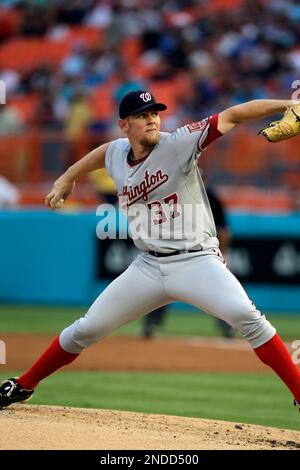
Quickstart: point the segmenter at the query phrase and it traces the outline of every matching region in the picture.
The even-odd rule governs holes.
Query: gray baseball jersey
[[[218,113],[198,122],[188,124],[178,129],[173,133],[161,132],[159,140],[153,150],[146,158],[136,161],[130,161],[131,146],[127,138],[117,139],[110,144],[106,153],[105,161],[107,170],[115,182],[120,202],[120,206],[127,209],[127,215],[131,230],[134,234],[133,239],[136,246],[142,251],[154,251],[168,253],[178,249],[199,250],[218,246],[218,242],[215,225],[203,182],[197,164],[198,159],[203,149],[211,142],[221,135],[217,128]]]
[[[176,301],[187,302],[208,313],[224,320],[239,331],[250,343],[253,348],[257,348],[273,337],[276,331],[250,300],[240,283],[227,268],[218,247],[215,226],[203,183],[197,167],[197,160],[203,149],[221,134],[217,129],[218,114],[180,128],[171,134],[162,132],[159,141],[147,158],[134,162],[130,162],[131,148],[128,139],[118,139],[110,144],[106,153],[106,168],[115,181],[121,204],[127,206],[129,218],[139,220],[138,236],[134,240],[137,247],[142,251],[126,270],[101,293],[84,316],[65,329],[60,336],[60,343],[63,349],[71,353],[78,354],[85,348],[107,335],[118,327],[141,317],[163,305]],[[161,257],[152,256],[148,251],[154,251],[166,253],[186,249],[196,251]],[[200,214],[200,224],[190,211],[191,206]],[[142,217],[134,213],[135,208],[142,213]]]

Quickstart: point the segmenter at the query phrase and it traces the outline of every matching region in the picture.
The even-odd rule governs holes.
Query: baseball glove
[[[291,138],[300,133],[300,104],[293,106],[289,106],[285,112],[281,120],[276,121],[272,122],[265,128],[261,129],[258,134],[262,134],[269,142],[277,142]]]

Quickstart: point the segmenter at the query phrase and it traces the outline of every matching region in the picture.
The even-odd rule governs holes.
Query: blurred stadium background
[[[6,102],[0,105],[0,334],[27,333],[54,334],[85,309],[111,279],[123,271],[135,254],[131,241],[97,240],[95,208],[98,204],[110,200],[113,189],[103,172],[81,179],[63,211],[52,213],[44,207],[44,198],[59,174],[95,146],[119,136],[116,113],[118,102],[129,91],[139,88],[150,89],[158,99],[168,103],[168,111],[162,114],[162,129],[169,131],[235,104],[257,98],[289,98],[300,89],[300,6],[296,0],[153,0],[22,0],[0,0],[0,79],[6,87]],[[287,341],[299,338],[300,286],[300,152],[297,138],[274,146],[256,135],[264,123],[260,122],[249,127],[243,126],[214,144],[203,155],[200,162],[208,185],[218,193],[225,206],[233,242],[227,256],[232,270],[245,286],[249,295],[263,312],[268,312],[280,332]],[[121,380],[104,377],[110,385],[115,379],[116,393],[115,401],[101,402],[101,396],[110,396],[112,388],[97,391],[98,401],[79,402],[79,383],[84,386],[85,377],[73,372],[74,397],[72,405],[124,408],[179,414],[214,417],[237,419],[233,409],[216,408],[217,393],[222,387],[213,375],[194,376],[194,409],[184,411],[187,397],[183,395],[168,409],[170,389],[155,390],[155,406],[138,405],[134,393],[131,404],[121,402],[121,389],[138,380],[128,373],[127,382],[124,373]],[[242,420],[266,423],[266,407],[273,405],[261,397],[261,379],[257,376],[240,375],[236,378],[219,376],[221,384],[232,384],[229,395],[238,389],[241,414],[247,408],[250,416],[238,415]],[[212,320],[184,305],[176,304],[161,332],[165,335],[185,335],[214,336],[218,333]],[[282,412],[274,418],[269,408],[268,424],[296,427],[296,421],[285,415],[287,395],[269,375],[264,384],[266,396],[275,389]],[[66,375],[59,375],[46,382],[41,402],[55,403],[55,390],[67,389]],[[139,324],[133,324],[117,334],[139,335]],[[200,387],[207,387],[203,407],[197,408]],[[250,398],[258,416],[246,406]],[[169,385],[173,389],[176,373]],[[178,377],[178,383],[189,378]]]

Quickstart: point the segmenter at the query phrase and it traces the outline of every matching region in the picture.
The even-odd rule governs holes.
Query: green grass
[[[54,374],[41,383],[30,403],[35,404],[42,404],[132,411],[224,420],[245,423],[251,423],[300,430],[299,414],[292,404],[292,399],[289,392],[277,378],[270,374],[250,374],[168,373],[100,372],[73,372],[67,371]],[[7,378],[7,374],[0,373],[0,379]],[[19,372],[11,371],[10,376],[17,376]]]
[[[14,332],[17,333],[54,333],[60,331],[85,313],[86,309],[81,308],[57,307],[49,307],[2,305],[0,307],[0,331],[8,333]]]
[[[4,333],[14,332],[17,333],[48,333],[52,334],[57,333],[81,316],[86,312],[86,308],[70,307],[35,307],[22,306],[0,305],[0,331]],[[208,336],[216,336],[218,332],[213,318],[200,312],[184,311],[176,312],[172,311],[168,314],[164,325],[157,330],[164,335],[185,335]],[[279,334],[286,340],[299,339],[300,335],[299,316],[285,314],[277,315],[268,315],[269,319],[278,330]],[[115,334],[126,335],[138,335],[141,329],[141,321],[136,321],[124,326],[115,332]]]

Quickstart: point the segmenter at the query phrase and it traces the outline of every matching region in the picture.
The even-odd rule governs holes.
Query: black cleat
[[[9,406],[14,403],[20,402],[24,402],[28,400],[33,396],[34,390],[30,390],[22,389],[15,378],[11,378],[3,382],[0,388],[0,410],[5,408]]]
[[[297,399],[294,399],[294,406],[296,406],[297,407],[299,412],[300,412],[300,403],[295,400]]]

